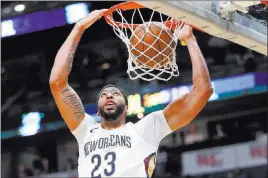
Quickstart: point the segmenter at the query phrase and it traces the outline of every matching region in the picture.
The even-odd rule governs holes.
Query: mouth
[[[116,103],[112,100],[108,100],[104,103],[104,107],[111,108],[112,106],[116,106]]]

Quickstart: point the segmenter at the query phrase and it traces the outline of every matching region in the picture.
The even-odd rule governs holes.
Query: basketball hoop
[[[105,12],[105,19],[108,24],[112,26],[115,33],[126,45],[129,54],[128,63],[128,68],[127,72],[129,76],[132,80],[140,78],[146,81],[151,81],[155,79],[166,81],[170,80],[172,76],[179,76],[178,67],[176,63],[176,52],[175,52],[178,40],[177,34],[185,23],[171,18],[167,16],[145,7],[137,3],[133,2],[125,2],[114,6]],[[142,25],[144,25],[146,33],[150,33],[155,39],[165,43],[166,47],[171,49],[169,54],[164,54],[163,50],[155,49],[153,44],[145,44],[143,40],[138,38],[135,33],[135,29]],[[159,61],[155,61],[153,56],[149,56],[145,53],[149,50],[142,51],[136,48],[136,46],[131,43],[131,39],[134,35],[139,41],[139,45],[141,43],[148,46],[148,49],[153,48],[156,52],[160,54],[170,60],[166,60],[164,64]],[[157,36],[148,29],[150,25],[154,23],[160,24],[161,28],[161,31],[160,35]],[[167,33],[173,32],[170,36],[171,42],[166,44],[160,37],[161,33],[165,32],[166,31],[170,31]],[[137,60],[141,57],[145,56],[147,61],[142,63]],[[145,10],[146,11],[150,10],[150,15],[141,13]],[[139,55],[133,55],[133,49],[139,53]],[[148,63],[153,64],[151,63],[157,64],[152,67],[148,67]],[[156,22],[155,22],[156,14],[158,14]],[[146,17],[150,18],[147,21]],[[116,16],[118,18],[115,20]],[[142,38],[144,38],[145,34]]]

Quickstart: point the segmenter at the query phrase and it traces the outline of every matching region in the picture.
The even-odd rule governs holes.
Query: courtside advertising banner
[[[209,173],[223,171],[231,169],[236,166],[235,165],[235,159],[233,149],[230,147],[216,147],[218,148],[200,150],[198,151],[185,152],[182,156],[183,170],[183,174],[186,175],[196,175],[211,172]]]
[[[258,166],[267,165],[267,143],[254,141],[255,142],[250,142],[243,144],[237,144],[229,146],[217,147],[214,148],[195,151],[186,152],[182,154],[182,166],[183,170],[182,171],[184,175],[198,175],[206,173],[211,173],[224,171],[229,170],[236,168],[245,168]]]
[[[237,166],[241,168],[245,168],[250,167],[259,166],[267,164],[267,143],[265,142],[250,142],[246,144],[237,145],[236,150],[237,148]]]

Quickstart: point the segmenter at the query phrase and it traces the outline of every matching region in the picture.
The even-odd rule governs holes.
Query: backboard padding
[[[230,22],[224,19],[219,15],[219,2],[215,1],[199,1],[201,2],[190,1],[135,1],[138,3],[149,8],[159,12],[170,16],[174,18],[195,26],[201,29],[205,32],[211,35],[228,40],[246,47],[250,49],[254,50],[267,56],[267,33],[266,35],[248,27],[234,22]]]

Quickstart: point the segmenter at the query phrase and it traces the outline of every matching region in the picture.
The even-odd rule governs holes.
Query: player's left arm
[[[192,32],[192,28],[188,26],[184,26],[182,30],[178,34],[178,38],[186,42],[190,55],[192,64],[193,76],[192,74],[193,80],[193,86],[192,90],[188,93],[175,100],[166,107],[163,111],[164,115],[167,120],[169,127],[174,131],[186,125],[192,121],[204,107],[208,101],[213,92],[213,90],[209,73],[205,60],[199,47],[195,37]]]

